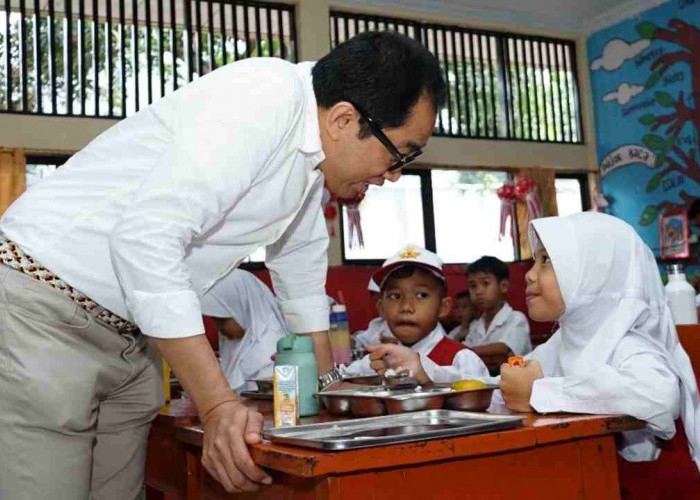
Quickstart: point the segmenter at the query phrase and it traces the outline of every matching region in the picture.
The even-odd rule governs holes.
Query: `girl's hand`
[[[507,407],[512,411],[519,412],[533,412],[534,410],[529,403],[532,391],[533,384],[536,379],[543,378],[543,373],[538,361],[531,360],[526,363],[524,367],[512,367],[507,364],[501,365],[501,377],[499,386],[502,392],[502,395]]]

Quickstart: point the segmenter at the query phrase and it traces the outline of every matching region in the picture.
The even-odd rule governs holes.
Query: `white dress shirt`
[[[381,343],[381,338],[384,337],[394,338],[394,337],[385,319],[378,317],[371,320],[366,330],[359,331],[354,334],[355,346],[357,348]]]
[[[328,235],[321,207],[323,177],[317,166],[324,158],[319,133],[317,106],[310,73],[313,63],[292,64],[276,58],[252,58],[225,66],[191,83],[106,131],[75,155],[52,176],[32,187],[9,208],[0,222],[0,229],[45,267],[107,309],[137,323],[145,335],[172,339],[203,333],[199,297],[259,247],[266,246],[268,268],[289,330],[298,333],[326,330],[328,326],[328,304],[325,292]]]
[[[446,336],[443,328],[439,322],[435,329],[428,335],[409,348],[419,354],[421,364],[429,379],[434,383],[452,383],[459,380],[468,379],[479,379],[487,382],[491,380],[488,370],[482,361],[475,353],[468,349],[462,349],[455,356],[451,365],[441,366],[432,361],[428,356],[442,339]],[[349,376],[370,374],[375,372],[370,366],[370,356],[366,355],[361,359],[354,362],[347,366],[341,366],[340,371],[343,376]]]
[[[492,320],[487,331],[483,316],[473,321],[469,328],[469,332],[463,343],[470,348],[496,343],[505,343],[515,355],[524,355],[533,350],[530,337],[529,324],[525,315],[518,311],[513,310],[506,301]]]

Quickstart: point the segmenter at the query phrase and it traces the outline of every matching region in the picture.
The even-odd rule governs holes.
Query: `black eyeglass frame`
[[[383,132],[380,126],[358,105],[351,101],[347,101],[357,110],[361,117],[369,126],[371,132],[384,146],[394,157],[397,161],[387,170],[390,172],[400,169],[412,162],[423,153],[423,149],[418,149],[407,155],[403,155]]]

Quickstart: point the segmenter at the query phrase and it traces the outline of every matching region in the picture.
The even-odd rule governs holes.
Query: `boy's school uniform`
[[[488,370],[480,358],[474,353],[461,344],[446,337],[444,328],[438,323],[434,330],[428,335],[409,348],[419,354],[422,366],[428,377],[434,383],[451,383],[464,379],[478,379],[489,382],[490,378]],[[346,366],[341,366],[341,373],[345,376],[362,375],[375,372],[370,366],[370,356],[368,355]]]
[[[371,320],[366,330],[357,331],[354,335],[355,343],[355,347],[358,348],[381,343],[381,337],[387,337],[394,338],[394,337],[385,319],[381,317],[378,317]]]
[[[504,302],[503,306],[493,318],[487,330],[483,316],[473,321],[469,328],[469,332],[464,341],[465,345],[471,348],[500,342],[506,344],[515,355],[526,355],[532,351],[532,347],[528,320],[523,313],[512,309],[508,303]]]

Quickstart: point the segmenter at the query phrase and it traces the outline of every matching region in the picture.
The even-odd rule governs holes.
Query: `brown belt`
[[[102,322],[115,329],[121,334],[132,334],[138,331],[137,325],[104,308],[88,297],[65,282],[59,277],[41,265],[22,250],[20,246],[8,239],[0,233],[0,263],[14,269],[54,288],[92,314]]]

